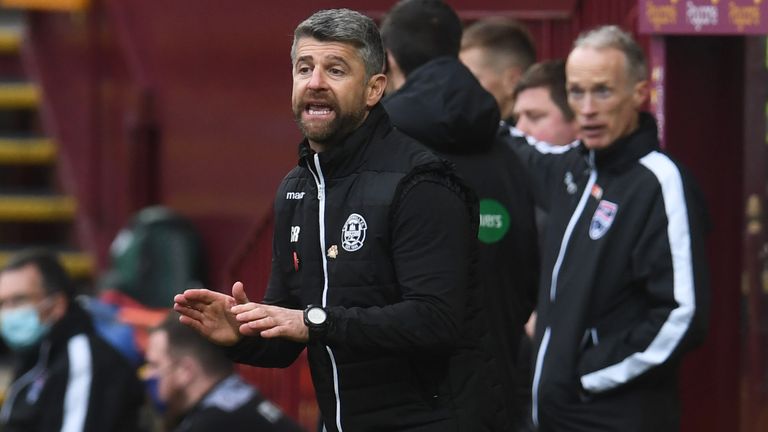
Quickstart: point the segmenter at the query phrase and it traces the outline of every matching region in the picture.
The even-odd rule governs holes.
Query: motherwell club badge
[[[345,222],[342,231],[342,247],[345,251],[354,252],[362,248],[366,237],[367,224],[364,218],[360,215],[356,213],[352,213]]]

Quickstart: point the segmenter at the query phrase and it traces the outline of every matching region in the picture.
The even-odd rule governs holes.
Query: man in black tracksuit
[[[525,169],[513,151],[497,137],[499,121],[499,107],[494,97],[483,88],[468,68],[458,60],[462,31],[460,19],[448,4],[438,0],[405,0],[391,9],[382,23],[382,38],[389,57],[388,73],[395,82],[404,82],[382,101],[396,128],[415,138],[454,163],[458,172],[480,198],[479,259],[479,278],[483,291],[484,306],[493,336],[487,340],[497,359],[500,372],[504,378],[503,391],[507,399],[507,409],[514,423],[520,422],[527,414],[520,411],[515,376],[519,343],[524,332],[524,325],[535,305],[538,277],[538,250],[532,196],[528,190]]]
[[[137,376],[135,368],[116,350],[97,335],[90,317],[74,299],[74,289],[65,271],[53,255],[45,251],[29,250],[13,256],[0,274],[0,318],[3,337],[7,345],[13,348],[16,362],[14,380],[6,391],[0,416],[0,430],[8,432],[80,431],[84,432],[119,431],[134,432],[139,428],[139,413],[144,401],[144,390]],[[17,319],[25,313],[31,313],[32,319]]]
[[[509,141],[532,169],[541,202],[548,209],[549,219],[544,238],[543,271],[538,305],[532,415],[541,432],[556,431],[676,431],[679,427],[679,405],[677,391],[677,370],[681,356],[702,338],[706,325],[708,287],[704,250],[705,210],[700,196],[688,177],[675,162],[659,150],[658,132],[653,117],[638,111],[648,93],[643,53],[631,37],[616,27],[608,25],[586,33],[577,40],[567,62],[567,93],[580,127],[581,146],[559,154],[542,154],[514,130]]]
[[[384,108],[379,103],[387,81],[382,72],[384,53],[374,21],[350,10],[332,10],[315,13],[296,28],[293,51],[293,109],[306,140],[299,145],[300,163],[284,178],[276,195],[273,267],[264,304],[249,303],[239,282],[233,285],[233,297],[205,290],[189,290],[174,299],[183,321],[216,342],[230,346],[229,352],[236,360],[265,367],[286,367],[306,348],[325,429],[329,431],[505,431],[503,408],[492,384],[498,380],[479,341],[488,333],[470,263],[474,260],[478,205],[473,194],[454,176],[445,162],[409,137],[394,129]]]

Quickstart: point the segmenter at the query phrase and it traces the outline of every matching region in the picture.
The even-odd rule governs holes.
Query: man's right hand
[[[234,297],[221,293],[205,289],[189,289],[174,297],[174,308],[180,315],[180,322],[191,327],[216,344],[228,346],[236,344],[242,337],[239,331],[240,324],[230,309],[237,304],[243,304],[248,302],[241,282],[237,282],[233,288]]]

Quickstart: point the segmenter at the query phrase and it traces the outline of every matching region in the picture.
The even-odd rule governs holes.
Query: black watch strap
[[[316,339],[323,336],[327,333],[329,322],[329,316],[327,310],[320,306],[316,305],[308,305],[303,314],[304,324],[308,327],[310,339]]]

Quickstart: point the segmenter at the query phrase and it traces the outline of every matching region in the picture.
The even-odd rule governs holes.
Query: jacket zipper
[[[597,171],[594,164],[594,151],[590,151],[589,156],[590,175],[579,202],[570,219],[563,236],[558,254],[552,273],[550,291],[550,302],[555,302],[557,291],[557,283],[559,274],[566,250],[574,229],[583,212],[597,178]],[[541,342],[537,356],[532,387],[532,418],[535,426],[539,427],[538,416],[538,393],[542,369],[551,334],[551,327],[546,327],[544,335]]]
[[[540,378],[541,370],[543,363],[543,358],[545,355],[548,345],[551,331],[550,327],[547,327],[544,333],[537,357],[533,380],[532,395],[532,419],[535,426],[539,427],[538,414],[538,389]]]
[[[38,361],[33,368],[32,368],[12,383],[8,391],[0,413],[0,424],[6,424],[10,418],[12,409],[19,392],[26,386],[42,375],[46,368],[49,356],[50,348],[50,342],[44,341],[41,345]]]
[[[327,307],[327,295],[329,283],[327,260],[325,249],[326,245],[325,236],[325,209],[326,199],[325,180],[322,171],[319,158],[319,154],[314,154],[314,165],[317,172],[309,171],[313,174],[318,190],[319,211],[318,215],[319,223],[319,236],[324,279],[322,299],[322,307]],[[339,432],[343,432],[341,424],[341,412],[338,373],[335,357],[330,347],[326,345],[326,349],[329,355],[331,362],[333,374],[334,391],[336,400],[336,425]]]

